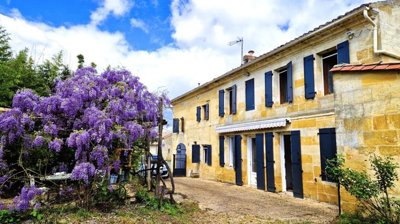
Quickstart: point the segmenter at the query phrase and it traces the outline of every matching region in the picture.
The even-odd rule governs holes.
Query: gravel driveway
[[[206,220],[198,220],[202,223],[209,223],[207,222],[218,223],[223,222],[230,223],[240,223],[244,222],[251,223],[273,223],[277,222],[298,223],[308,222],[317,223],[329,223],[334,222],[338,213],[336,206],[325,203],[321,203],[308,199],[298,199],[286,194],[278,194],[261,191],[250,187],[242,186],[242,187],[231,184],[191,178],[184,177],[174,178],[176,186],[176,192],[191,200],[198,202],[201,209],[205,210],[209,213],[213,213],[215,215],[207,215]]]

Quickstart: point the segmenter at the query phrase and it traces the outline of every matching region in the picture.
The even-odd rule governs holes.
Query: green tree
[[[17,90],[24,88],[29,88],[41,96],[46,96],[50,95],[57,79],[65,79],[71,76],[71,72],[67,66],[62,63],[63,53],[61,52],[53,56],[50,60],[46,60],[40,64],[35,64],[34,60],[29,55],[28,49],[25,49],[19,52],[13,57],[9,42],[10,38],[5,29],[0,26],[0,103],[0,107],[11,107],[12,99]]]
[[[11,46],[10,48],[9,42],[10,38],[9,35],[5,29],[1,26],[0,27],[0,62],[5,62],[11,59],[12,55]]]
[[[78,61],[78,68],[82,68],[84,65],[85,59],[84,61],[84,56],[82,54],[78,54],[80,55],[77,55]]]

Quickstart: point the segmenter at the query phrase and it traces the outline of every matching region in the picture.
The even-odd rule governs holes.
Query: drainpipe
[[[370,16],[369,18],[368,11],[371,9],[368,7],[365,8],[363,12],[364,18],[368,20],[373,26],[373,49],[375,54],[383,54],[400,60],[400,56],[396,54],[382,49],[378,49],[378,31],[377,22],[375,22]],[[376,20],[378,20],[378,17],[376,17]]]

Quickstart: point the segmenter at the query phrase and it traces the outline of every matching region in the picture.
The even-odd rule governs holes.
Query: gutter
[[[257,63],[264,59],[269,57],[295,45],[300,43],[305,40],[310,38],[328,29],[339,24],[348,19],[360,13],[362,13],[366,6],[370,4],[364,4],[343,15],[314,29],[276,48],[256,58],[250,62],[243,65],[239,67],[235,68],[228,72],[191,90],[179,96],[178,96],[171,100],[171,104],[175,104],[178,101],[193,93],[197,92],[198,90],[202,89],[207,86],[233,74],[237,72],[245,69],[252,65]]]
[[[381,54],[389,56],[396,59],[400,59],[400,55],[398,55],[392,52],[390,52],[386,50],[380,49],[378,49],[378,26],[377,28],[378,21],[378,17],[376,17],[375,21],[368,15],[368,11],[372,10],[371,9],[370,7],[366,7],[363,12],[364,18],[368,20],[373,26],[373,49],[374,53],[379,55]],[[373,12],[375,12],[374,10]]]

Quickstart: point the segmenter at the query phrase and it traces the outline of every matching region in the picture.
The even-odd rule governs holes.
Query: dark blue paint
[[[316,92],[315,91],[314,72],[314,56],[312,55],[308,55],[310,56],[305,57],[303,61],[304,61],[304,69],[305,97],[307,99],[314,99],[315,97]]]
[[[260,134],[256,134],[256,146],[257,166],[257,189],[264,190],[265,190],[265,177],[264,166],[264,152],[263,135],[262,133]]]
[[[274,166],[275,160],[274,162],[273,143],[273,133],[265,133],[266,151],[266,159],[267,167],[266,165],[267,175],[267,190],[270,192],[275,192],[276,188],[275,189],[274,170]]]
[[[293,187],[293,193],[294,197],[302,198],[304,197],[303,190],[302,173],[303,173],[302,169],[301,156],[301,144],[300,131],[292,131],[291,134],[291,151],[292,167]]]

